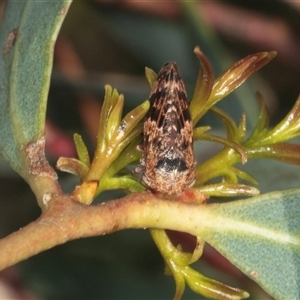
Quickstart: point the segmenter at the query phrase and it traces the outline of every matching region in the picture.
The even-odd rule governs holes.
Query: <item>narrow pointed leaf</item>
[[[205,104],[209,97],[213,86],[214,80],[214,76],[213,69],[209,61],[197,45],[194,51],[200,63],[200,69],[193,96],[190,105],[191,117],[194,125],[200,119],[205,113],[211,107]]]
[[[145,73],[146,77],[147,80],[150,85],[151,89],[152,87],[153,86],[155,81],[156,81],[157,75],[152,69],[146,67],[145,69]]]
[[[280,123],[271,130],[270,131],[265,139],[263,139],[264,144],[271,143],[277,143],[282,142],[300,135],[300,96],[299,96],[290,112],[287,115]]]
[[[115,178],[103,178],[101,181],[96,195],[105,190],[111,190],[120,189],[128,191],[132,193],[135,192],[141,192],[145,189],[142,185],[132,178],[125,176],[121,177]]]
[[[90,166],[90,159],[88,151],[86,146],[83,141],[82,137],[80,135],[75,133],[73,139],[74,137],[75,148],[76,146],[76,151],[80,161],[86,165],[87,167]]]
[[[256,196],[260,194],[259,190],[253,187],[247,185],[239,184],[217,183],[219,184],[213,184],[204,186],[199,190],[205,194],[212,197],[228,197],[247,196]]]
[[[211,130],[211,127],[209,126],[200,126],[202,127],[198,127],[194,128],[193,132],[193,136],[195,140],[196,140],[200,139],[197,137],[199,137],[205,132]]]
[[[251,74],[258,70],[266,64],[276,56],[275,50],[270,52],[261,52],[250,55],[244,58],[237,62],[230,68],[224,72],[216,79],[211,95],[210,102],[214,103],[225,97],[234,90],[242,84]]]
[[[191,264],[199,260],[203,253],[204,248],[205,244],[205,243],[201,237],[197,236],[196,239],[196,245],[192,254],[191,258],[189,262],[189,264]]]
[[[229,140],[225,139],[221,137],[216,136],[207,134],[198,134],[197,129],[197,127],[194,131],[194,136],[195,140],[204,140],[216,142],[223,144],[225,146],[229,147],[233,149],[239,153],[241,157],[241,161],[243,164],[247,162],[247,154],[245,150],[243,147]]]
[[[282,161],[283,162],[298,165],[300,165],[300,145],[298,144],[279,143],[279,144],[270,145],[264,146],[258,148],[254,148],[248,151],[249,156],[253,158],[270,158]]]
[[[231,166],[230,168],[231,170],[232,171],[240,178],[249,182],[256,185],[258,184],[258,181],[252,176],[246,172],[242,170]]]
[[[264,101],[263,96],[259,93],[257,91],[256,96],[257,97],[260,107],[260,112],[257,123],[249,139],[250,140],[259,135],[265,133],[269,124],[269,116],[267,108]]]
[[[178,262],[181,266],[187,264],[190,260],[192,254],[182,252],[175,248],[164,230],[151,228],[150,233],[157,247],[165,261],[166,265],[166,269],[165,273],[168,275],[172,275],[174,279],[176,287],[175,295],[173,299],[180,300],[184,292],[185,288],[185,280],[183,276],[180,271],[180,266],[178,266]]]
[[[124,98],[123,95],[119,95],[115,104],[108,118],[107,123],[107,132],[106,134],[107,142],[111,140],[111,138],[117,134],[117,132],[116,132],[120,124],[121,119],[122,115],[124,102]]]
[[[57,169],[61,170],[61,171],[70,173],[79,177],[82,182],[84,178],[88,172],[89,169],[87,165],[81,161],[77,159],[73,158],[70,158],[60,157],[58,160],[56,165]]]
[[[103,103],[101,110],[99,121],[97,140],[97,148],[96,153],[102,153],[105,151],[107,144],[106,144],[107,122],[110,114],[118,100],[118,92],[110,86],[106,84],[105,89],[105,95]]]
[[[197,293],[201,294],[211,299],[226,300],[236,300],[248,298],[249,294],[246,292],[237,288],[232,287],[225,284],[212,279],[208,278],[194,270],[189,267],[185,267],[182,272],[184,275],[186,281],[190,288]]]
[[[124,133],[124,137],[126,137],[138,124],[144,117],[149,109],[150,105],[149,101],[147,100],[135,108],[124,117],[120,125],[120,131],[123,131]]]
[[[225,125],[227,133],[227,137],[229,140],[236,141],[237,139],[237,127],[233,119],[226,113],[222,110],[216,107],[212,107],[211,110],[212,114],[213,113],[220,118],[224,125]]]
[[[240,120],[239,124],[237,128],[237,132],[238,142],[241,143],[242,143],[245,137],[246,133],[246,115],[243,113]]]
[[[109,167],[105,172],[105,176],[111,177],[113,176],[122,169],[126,167],[128,165],[139,160],[141,156],[141,152],[137,151],[137,146],[138,142],[142,139],[139,137],[137,137],[131,141],[129,145],[125,148],[117,158]]]

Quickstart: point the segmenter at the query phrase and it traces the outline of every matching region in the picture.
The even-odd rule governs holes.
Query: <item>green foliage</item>
[[[117,91],[106,85],[106,92],[100,116],[96,150],[92,162],[90,163],[86,147],[79,135],[75,135],[74,137],[79,160],[71,158],[60,158],[56,166],[61,170],[66,171],[79,176],[82,183],[82,187],[78,187],[74,192],[74,196],[80,202],[86,204],[90,204],[97,194],[105,190],[122,189],[132,192],[141,191],[145,189],[130,175],[114,177],[117,173],[129,164],[135,162],[140,158],[140,154],[136,149],[137,145],[140,140],[140,135],[142,131],[142,127],[139,123],[146,113],[149,108],[149,101],[146,101],[126,115],[123,119],[121,119],[124,100],[123,95],[119,95]],[[89,193],[85,193],[87,188],[92,189]],[[94,187],[96,181],[96,190]]]
[[[36,141],[42,137],[44,133],[46,107],[52,67],[54,42],[55,42],[59,29],[70,4],[69,0],[49,2],[25,1],[18,2],[14,1],[8,1],[0,31],[0,42],[2,54],[0,61],[0,80],[1,84],[0,93],[0,138],[1,142],[0,149],[1,154],[9,163],[12,168],[26,178],[27,173],[24,168],[25,164],[25,153],[19,150],[23,148],[29,143]]]
[[[166,265],[166,275],[173,275],[176,285],[176,293],[174,299],[181,299],[185,288],[185,282],[194,291],[207,297],[213,299],[243,299],[249,297],[248,293],[240,289],[231,287],[215,280],[208,278],[191,268],[189,265],[190,264],[198,260],[203,251],[204,243],[199,237],[198,239],[196,248],[192,254],[182,252],[179,247],[176,249],[163,230],[151,229],[151,234],[159,250],[164,258]]]
[[[214,219],[212,227],[207,228],[207,232],[203,238],[236,265],[240,269],[251,278],[257,282],[276,299],[299,299],[299,291],[300,257],[300,228],[299,215],[300,211],[299,200],[299,189],[295,189],[279,192],[269,193],[246,201],[242,200],[220,205],[212,205],[209,209]]]
[[[246,123],[246,116],[242,115],[239,124],[235,124],[232,118],[214,105],[243,83],[251,74],[267,63],[275,56],[275,52],[262,52],[251,55],[239,61],[215,79],[210,63],[200,49],[196,47],[195,51],[201,66],[190,108],[194,126],[194,139],[220,143],[225,146],[219,153],[196,167],[195,198],[188,199],[191,203],[196,200],[197,191],[209,196],[227,197],[232,196],[257,196],[249,199],[221,204],[202,204],[206,211],[198,219],[206,217],[207,227],[201,229],[201,236],[197,237],[198,246],[193,253],[186,253],[171,243],[163,230],[150,229],[152,236],[166,263],[166,272],[173,275],[176,283],[175,298],[180,299],[186,283],[196,292],[215,299],[241,299],[249,296],[246,292],[226,285],[206,277],[192,269],[190,265],[202,255],[204,241],[208,242],[234,263],[246,274],[267,290],[271,295],[280,299],[299,298],[300,248],[299,223],[296,219],[300,212],[299,189],[258,196],[258,190],[251,185],[257,183],[251,175],[235,166],[239,163],[244,164],[254,158],[270,158],[293,164],[300,164],[300,146],[286,142],[300,135],[300,97],[290,112],[273,130],[268,128],[269,123],[268,116],[262,97],[258,95],[261,111],[254,131],[247,136]],[[0,148],[1,154],[18,173],[28,180],[29,169],[28,158],[25,151],[30,143],[36,143],[41,140],[44,130],[46,102],[49,86],[54,42],[70,2],[66,1],[40,2],[32,1],[8,2],[2,26],[0,30],[0,43],[3,55],[0,61],[0,97]],[[79,158],[60,158],[57,165],[59,169],[73,173],[80,178],[81,184],[73,190],[72,197],[82,204],[90,204],[96,195],[106,190],[122,189],[128,192],[139,192],[145,189],[134,176],[124,170],[128,165],[136,163],[141,158],[137,146],[141,139],[142,127],[141,121],[149,109],[149,102],[145,101],[122,118],[124,97],[111,87],[107,86],[100,117],[95,153],[91,161],[87,149],[80,135],[73,135]],[[197,127],[197,123],[209,110],[222,120],[227,132],[226,138],[208,134],[209,127]],[[154,70],[146,69],[147,79],[151,86],[157,77]],[[206,184],[213,179],[217,180],[212,184]],[[250,185],[246,185],[240,181],[247,181]]]
[[[226,138],[211,135],[206,133],[210,127],[195,127],[194,132],[194,140],[207,140],[224,144],[224,149],[214,156],[196,168],[196,188],[206,195],[222,197],[235,196],[254,196],[259,194],[258,190],[251,186],[239,183],[241,179],[256,185],[256,180],[249,174],[233,165],[240,162],[244,164],[251,158],[258,158],[263,157],[280,159],[286,162],[298,163],[299,157],[298,145],[281,143],[298,135],[298,129],[300,122],[298,110],[300,99],[285,119],[272,130],[268,130],[268,115],[261,96],[257,94],[261,107],[261,111],[255,128],[248,138],[246,132],[246,118],[243,114],[238,125],[225,113],[213,105],[236,88],[250,75],[274,57],[275,53],[258,53],[241,60],[222,74],[215,81],[209,62],[199,48],[195,48],[195,52],[200,60],[201,68],[191,104],[191,113],[195,124],[206,111],[210,110],[221,119],[225,126],[227,134]],[[93,179],[100,182],[98,192],[103,190],[121,188],[131,191],[139,191],[143,190],[132,176],[116,176],[118,171],[140,158],[136,148],[142,128],[136,126],[148,110],[147,102],[136,108],[121,121],[123,102],[123,97],[109,87],[107,87],[99,124],[99,131],[95,155],[90,168],[87,163],[86,149],[79,136],[75,138],[79,159],[77,167],[84,164],[84,171],[76,173],[85,175],[80,177],[83,183]],[[263,201],[258,197],[251,200],[220,205],[219,211],[210,205],[209,211],[218,211],[218,215],[211,215],[211,222],[218,225],[209,227],[207,236],[198,237],[199,244],[202,238],[212,244],[226,256],[237,264],[249,276],[259,271],[259,276],[253,275],[257,281],[262,285],[272,294],[275,289],[278,295],[282,295],[281,286],[282,278],[278,276],[278,281],[271,275],[270,268],[266,267],[268,257],[259,257],[260,265],[262,260],[264,269],[248,261],[248,257],[253,258],[258,250],[254,245],[265,245],[266,249],[274,248],[281,252],[290,251],[291,243],[275,243],[271,236],[275,234],[265,220],[261,223],[262,215],[252,213],[251,209],[256,210]],[[151,229],[152,236],[165,261],[169,271],[173,276],[176,283],[176,292],[175,299],[180,299],[186,283],[193,290],[213,299],[241,299],[249,296],[246,292],[228,286],[206,277],[192,269],[189,265],[201,256],[201,251],[192,255],[187,254],[173,247],[164,231]],[[238,220],[229,213],[236,203],[252,216],[251,223],[252,227],[247,225],[247,218],[241,214],[244,220]],[[89,203],[94,196],[89,194],[88,202],[82,195],[82,190],[77,189],[74,194],[82,203]],[[155,80],[156,74],[146,67],[146,76],[151,86]],[[282,214],[280,202],[269,201],[273,206],[270,211],[277,211]],[[243,252],[242,248],[249,243],[254,246],[246,248],[253,254],[248,252],[239,259],[237,253]],[[206,182],[217,177],[222,177],[219,183],[205,185]],[[232,240],[236,235],[234,241],[235,247],[229,250],[227,240]],[[128,124],[128,131],[123,135],[123,124]],[[279,228],[278,235],[288,235]],[[70,159],[69,165],[71,169],[75,159]],[[228,232],[223,230],[228,226],[231,230],[228,238]],[[87,190],[86,185],[82,184],[83,190]],[[250,265],[254,267],[252,271],[248,270]],[[270,233],[267,240],[265,232]],[[252,233],[253,227],[257,234]],[[128,133],[133,129],[133,135]],[[122,138],[127,142],[122,144]],[[93,169],[93,164],[98,167]],[[300,246],[296,242],[296,248]],[[213,239],[216,234],[217,238]]]

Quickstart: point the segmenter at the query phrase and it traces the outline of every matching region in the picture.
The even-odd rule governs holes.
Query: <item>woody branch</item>
[[[0,270],[10,266],[41,252],[48,249],[71,240],[81,238],[108,234],[120,230],[131,228],[152,228],[169,229],[187,232],[194,235],[199,235],[209,228],[207,226],[207,221],[209,217],[207,206],[188,203],[182,203],[175,201],[169,201],[155,198],[151,193],[147,192],[132,194],[119,200],[113,200],[96,205],[88,206],[83,205],[77,202],[68,195],[55,195],[49,202],[48,207],[37,220],[29,224],[23,228],[0,240]],[[177,218],[179,213],[181,217]]]

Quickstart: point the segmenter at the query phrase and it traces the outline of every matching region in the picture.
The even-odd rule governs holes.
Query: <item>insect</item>
[[[141,160],[141,164],[143,168],[142,182],[152,191],[170,195],[179,193],[193,185],[195,181],[195,162],[193,146],[193,128],[189,111],[186,91],[177,66],[175,62],[170,62],[163,65],[154,84],[149,97],[150,103],[150,109],[146,117],[144,124],[144,137],[143,154]]]

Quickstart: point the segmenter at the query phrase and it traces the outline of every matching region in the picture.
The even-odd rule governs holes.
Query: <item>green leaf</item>
[[[59,170],[70,173],[79,177],[82,182],[89,170],[89,167],[82,161],[74,158],[70,158],[60,157],[57,162],[56,166]]]
[[[285,141],[291,139],[300,135],[300,95],[299,95],[293,107],[290,111],[281,122],[274,127],[263,139],[263,144],[277,143]]]
[[[256,94],[260,107],[260,112],[257,123],[251,135],[248,139],[250,140],[260,135],[264,135],[266,132],[267,128],[269,124],[269,116],[267,108],[265,104],[265,102],[262,95],[258,92]]]
[[[124,97],[123,95],[119,95],[114,106],[109,114],[106,124],[107,132],[107,145],[112,138],[115,134],[117,130],[120,125],[124,103]]]
[[[246,172],[244,171],[239,169],[232,166],[231,165],[230,170],[233,172],[240,178],[249,182],[253,184],[258,185],[258,181],[252,176]]]
[[[140,192],[144,191],[144,187],[132,177],[128,176],[121,176],[123,177],[113,178],[109,178],[103,177],[102,181],[101,179],[101,184],[98,189],[97,194],[105,189],[100,189],[103,187],[107,190],[122,189],[126,191],[133,192]]]
[[[124,132],[124,137],[126,137],[137,127],[139,122],[144,118],[148,110],[149,110],[150,104],[148,100],[147,100],[135,108],[124,117],[122,121],[120,126],[120,130]]]
[[[235,63],[235,64],[226,70],[216,78],[211,95],[212,95],[210,101],[213,103],[215,103],[226,96],[239,86],[253,73],[258,70],[266,64],[275,57],[277,53],[274,50],[269,52],[260,52],[253,54],[249,55]]]
[[[193,124],[196,124],[198,121],[209,108],[209,107],[206,103],[210,95],[213,86],[214,80],[214,74],[212,66],[210,62],[203,53],[198,46],[193,50],[198,59],[200,64],[200,68],[195,88],[193,96],[190,105],[191,119],[192,117]]]
[[[71,3],[69,0],[45,1],[29,1],[8,1],[1,26],[0,33],[0,46],[2,54],[0,60],[0,138],[1,142],[0,149],[1,154],[9,163],[14,170],[26,176],[24,168],[25,158],[24,152],[20,151],[24,146],[41,138],[44,133],[46,105],[47,101],[53,57],[53,49],[56,38],[61,25]]]
[[[98,129],[97,144],[97,148],[96,152],[103,153],[105,150],[107,146],[107,142],[109,141],[106,140],[107,134],[107,128],[108,130],[107,124],[109,117],[114,107],[118,101],[119,95],[116,89],[113,89],[110,85],[106,85],[105,88],[105,94],[103,104],[101,110]]]
[[[249,294],[247,292],[240,289],[229,286],[225,284],[212,279],[206,277],[191,268],[186,266],[182,271],[184,275],[186,281],[190,288],[197,293],[204,295],[210,299],[231,300],[236,300],[248,298]]]
[[[223,144],[233,149],[239,153],[240,154],[242,163],[246,163],[247,161],[247,154],[245,150],[240,145],[236,144],[236,143],[224,138],[208,134],[202,133],[203,129],[202,127],[199,127],[200,130],[197,128],[194,129],[194,139],[197,140],[204,140],[216,142]]]
[[[142,137],[138,136],[132,140],[129,144],[121,153],[111,164],[106,170],[104,174],[109,177],[113,177],[118,172],[130,164],[139,161],[139,160],[141,156],[141,152],[137,150],[137,145],[141,140],[141,138]]]
[[[156,80],[157,76],[157,74],[151,69],[147,67],[145,68],[145,72],[146,78],[147,80],[150,85],[151,89],[152,88]]]
[[[88,150],[80,134],[75,133],[74,136],[73,136],[76,149],[76,151],[80,161],[88,167],[90,166],[90,159],[89,155]]]
[[[184,252],[180,250],[180,247],[175,247],[164,230],[151,228],[150,233],[162,256],[163,256],[166,266],[165,275],[172,275],[175,281],[176,287],[175,295],[173,299],[181,299],[185,289],[185,281],[192,290],[207,297],[212,299],[229,300],[237,300],[249,297],[248,293],[236,288],[233,288],[215,280],[208,278],[197,271],[192,269],[188,264],[195,262],[202,255],[203,251],[204,243],[201,238],[197,237],[197,246],[193,254]]]
[[[258,197],[246,200],[236,201],[220,205],[209,205],[209,211],[214,217],[214,221],[203,238],[225,256],[248,276],[259,284],[271,295],[277,299],[300,299],[300,223],[299,221],[300,209],[299,203],[300,199],[300,189],[294,189],[281,192],[274,192]]]
[[[251,196],[256,196],[260,194],[259,190],[254,187],[242,184],[217,183],[217,184],[204,185],[204,186],[198,189],[206,195],[213,197],[224,197]]]
[[[230,140],[236,141],[237,139],[237,132],[238,130],[236,125],[234,121],[227,113],[220,109],[215,106],[211,108],[211,112],[215,114],[216,116],[220,118],[221,122],[222,121],[226,128],[227,134],[227,139]]]
[[[248,153],[249,157],[258,158],[270,158],[278,160],[287,163],[298,165],[300,165],[300,144],[279,143],[278,144],[262,146],[260,147],[254,148],[248,151]]]

